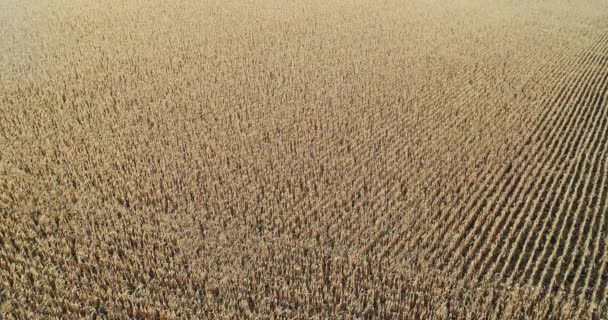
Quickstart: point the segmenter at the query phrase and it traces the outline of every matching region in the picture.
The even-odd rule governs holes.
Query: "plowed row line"
[[[551,277],[551,281],[549,288],[556,290],[562,285],[565,280],[565,273],[569,276],[574,275],[562,270],[565,261],[572,258],[570,256],[572,251],[578,244],[583,233],[587,233],[581,225],[583,219],[586,223],[589,219],[588,211],[583,205],[587,201],[583,201],[589,193],[590,183],[592,177],[599,178],[599,175],[593,175],[594,170],[597,160],[605,156],[603,148],[605,148],[605,143],[598,143],[600,134],[605,135],[606,130],[605,123],[606,125],[605,109],[600,104],[593,107],[602,111],[601,119],[602,123],[601,126],[595,123],[593,137],[585,151],[591,147],[591,152],[582,152],[582,154],[587,154],[584,161],[579,161],[578,167],[582,168],[575,177],[578,178],[576,192],[574,196],[567,194],[571,199],[566,210],[563,206],[561,215],[566,216],[566,221],[562,225],[560,235],[561,240],[552,253],[552,265],[556,263],[557,255],[561,255],[555,269],[556,272],[551,276],[547,273],[547,277]],[[575,241],[571,241],[575,229],[580,237]],[[607,78],[605,78],[602,90],[606,90],[605,82]],[[564,234],[569,228],[569,232],[564,240]],[[547,267],[545,271],[553,270],[552,267]],[[586,172],[587,179],[580,175],[585,175]],[[598,180],[593,183],[594,188]],[[581,156],[581,151],[577,156]],[[573,225],[571,220],[575,220]]]
[[[451,207],[446,210],[435,210],[436,214],[428,219],[418,219],[414,227],[407,227],[407,231],[400,230],[394,241],[384,250],[382,256],[385,256],[391,253],[401,258],[404,253],[402,249],[409,243],[408,247],[415,247],[420,248],[420,242],[429,240],[431,233],[425,232],[421,225],[423,223],[428,223],[429,221],[440,223],[445,220],[454,221],[454,216],[448,217],[442,216],[446,213],[450,213],[455,207]],[[487,177],[488,182],[493,173],[490,171],[497,168],[488,168],[488,171],[481,171],[477,174],[480,181],[483,177]],[[537,127],[536,123],[541,118],[530,119],[529,117],[525,126]],[[442,203],[447,195],[446,189],[439,189],[443,191],[439,195],[437,203]],[[466,187],[464,179],[455,190],[461,190]],[[556,74],[560,74],[566,72],[562,69],[555,69],[550,72]],[[519,113],[528,107],[521,103]],[[428,185],[432,188],[440,178],[436,178],[438,179]],[[559,83],[557,81],[553,87],[557,87]],[[555,78],[559,79],[562,78],[556,75]],[[404,232],[408,234],[408,236],[404,236]],[[403,224],[397,222],[398,226]],[[396,250],[392,249],[397,246]],[[366,250],[369,251],[371,247]],[[561,66],[563,63],[559,63]]]
[[[552,177],[551,173],[553,173],[559,168],[555,168],[555,164],[559,157],[557,157],[558,151],[563,149],[564,143],[571,148],[566,150],[573,150],[574,146],[570,142],[573,136],[566,136],[567,140],[563,141],[564,136],[558,132],[552,132],[553,140],[552,147],[545,148],[548,150],[553,150],[553,153],[544,157],[545,161],[550,161],[548,164],[536,158],[536,167],[533,174],[525,173],[526,176],[538,177],[540,175],[541,179],[533,179],[525,191],[512,198],[512,199],[519,200],[514,203],[519,203],[515,211],[516,214],[521,213],[518,217],[517,227],[512,227],[502,228],[502,230],[509,230],[508,239],[512,239],[513,235],[517,232],[518,238],[529,233],[525,230],[521,231],[519,227],[521,227],[520,223],[523,223],[524,216],[528,222],[533,216],[526,216],[525,213],[529,212],[530,205],[534,203],[530,200],[534,199],[535,203],[534,207],[538,208],[539,200],[545,199],[537,196],[541,190],[546,192],[552,189],[541,182],[546,181],[548,175]],[[504,241],[504,235],[498,246],[496,246],[489,262],[491,262],[496,258],[498,253],[497,248],[507,245],[512,242]],[[566,126],[570,126],[574,123],[579,125],[584,124],[579,118],[573,118]],[[534,192],[534,196],[527,198],[524,203],[524,199],[517,199],[520,194],[526,195],[530,196],[530,192]],[[506,260],[511,262],[504,265],[509,268],[512,267],[512,254]],[[518,249],[510,253],[519,252],[521,243],[516,240],[517,246],[514,246]],[[490,277],[493,274],[495,267],[502,264],[495,264],[489,273]],[[510,217],[507,221],[514,222],[513,218]],[[542,184],[545,188],[537,188]],[[533,214],[538,212],[537,210],[530,212]],[[537,215],[537,220],[541,215]],[[482,273],[487,269],[482,269]]]
[[[510,168],[504,168],[501,174],[491,175],[487,177],[486,182],[479,190],[471,203],[463,209],[460,207],[455,210],[451,216],[452,220],[447,223],[452,226],[447,231],[442,231],[439,236],[435,235],[435,240],[431,245],[430,251],[435,260],[439,258],[437,255],[442,252],[449,253],[459,247],[460,242],[470,234],[466,232],[476,225],[478,228],[482,222],[477,217],[482,213],[484,208],[490,203],[490,194],[496,197],[502,193],[497,191],[498,187],[504,192],[506,185],[514,179],[514,171]],[[559,113],[557,115],[545,116],[544,119],[553,121],[545,122],[536,128],[540,128],[531,136],[531,140],[538,142],[532,152],[532,154],[522,152],[519,161],[515,163],[515,168],[519,168],[519,164],[528,162],[528,159],[535,156],[540,152],[547,138],[551,136],[545,132],[554,129],[554,122],[563,120],[562,113],[567,110],[556,108],[551,108],[548,110]],[[549,107],[559,100],[564,98],[562,97],[569,92],[565,88],[572,88],[571,84],[581,82],[580,77],[571,77],[564,86],[559,89],[559,94],[551,99],[547,104]],[[446,248],[446,236],[454,233],[454,231],[449,232],[460,225],[458,234],[460,236]],[[469,217],[464,224],[454,223],[461,219],[455,219],[459,212],[469,213]],[[437,248],[438,243],[443,243],[443,250]],[[495,182],[491,187],[489,183],[493,177]],[[587,52],[586,57],[592,53]]]
[[[591,183],[592,175],[581,175],[589,166],[595,172],[600,161],[605,155],[605,127],[606,123],[603,94],[608,76],[604,72],[607,62],[597,51],[605,52],[608,48],[606,44],[607,36],[603,35],[600,41],[583,56],[583,73],[567,82],[552,103],[554,111],[560,112],[551,118],[561,123],[556,126],[548,122],[543,125],[539,136],[544,136],[543,143],[538,143],[532,153],[523,153],[514,168],[523,167],[523,175],[509,167],[507,175],[498,180],[499,184],[487,189],[482,202],[476,206],[474,213],[460,229],[459,237],[444,250],[435,250],[435,262],[439,264],[438,251],[450,255],[447,268],[462,276],[482,278],[491,278],[498,266],[502,266],[500,279],[510,276],[509,280],[517,280],[519,268],[522,261],[531,261],[521,248],[528,248],[531,239],[540,233],[526,231],[533,225],[536,230],[539,221],[547,221],[543,214],[556,210],[560,222],[555,221],[549,234],[555,237],[556,226],[561,226],[560,235],[555,241],[559,241],[547,258],[546,245],[542,255],[557,271],[556,276],[545,267],[542,275],[537,275],[538,271],[533,272],[538,278],[550,281],[552,286],[566,285],[575,286],[582,264],[576,263],[577,271],[573,272],[576,257],[581,255],[579,245],[583,233],[588,233],[590,227],[596,230],[597,215],[593,216],[592,227],[587,222],[589,217],[580,212],[585,201],[580,199],[591,188],[598,189],[599,174]],[[554,201],[544,201],[549,190],[553,190],[558,180],[553,177],[567,163],[570,180],[561,180],[560,192],[551,194]],[[578,186],[576,194],[567,205],[563,203],[556,209],[557,200],[570,193],[573,185]],[[575,210],[576,214],[574,227],[565,230],[566,223],[561,222],[566,214]],[[575,162],[573,158],[581,155],[581,142],[583,150],[591,149],[583,161]],[[556,252],[560,252],[567,243],[565,259],[556,260]],[[589,121],[593,121],[592,134],[584,135]],[[508,256],[502,250],[507,247],[512,248]],[[579,231],[576,241],[571,241],[575,231]],[[548,138],[549,148],[542,148]],[[537,261],[535,270],[544,264]],[[533,216],[528,215],[531,206],[537,209],[530,212]],[[552,203],[549,211],[545,210],[548,203]],[[544,226],[541,235],[546,236]],[[462,261],[462,252],[467,253]],[[562,115],[566,110],[570,115]],[[493,195],[489,201],[487,195]],[[491,236],[491,241],[485,240]],[[504,259],[505,263],[498,263]]]

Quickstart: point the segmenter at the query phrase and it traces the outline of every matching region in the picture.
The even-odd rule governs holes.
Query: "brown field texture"
[[[608,319],[608,1],[432,0],[377,0],[309,1],[291,0],[195,1],[125,0],[0,0],[0,319]]]

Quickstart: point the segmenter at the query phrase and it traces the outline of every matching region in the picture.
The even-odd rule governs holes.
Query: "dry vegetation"
[[[608,318],[608,89],[608,4],[603,1],[436,0],[414,1],[279,1],[0,0],[0,319],[117,318],[167,319],[318,318],[540,318]]]

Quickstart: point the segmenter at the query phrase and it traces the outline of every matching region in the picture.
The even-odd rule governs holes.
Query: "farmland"
[[[608,5],[605,1],[432,0],[262,1],[52,0],[0,1],[0,319],[108,318],[113,319],[414,319],[495,318],[582,319],[608,317]]]

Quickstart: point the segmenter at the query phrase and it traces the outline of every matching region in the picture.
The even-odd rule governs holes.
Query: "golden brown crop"
[[[311,319],[600,318],[608,316],[608,6],[604,1],[430,0],[264,1],[52,0],[0,1],[0,319],[110,318],[115,319]]]

